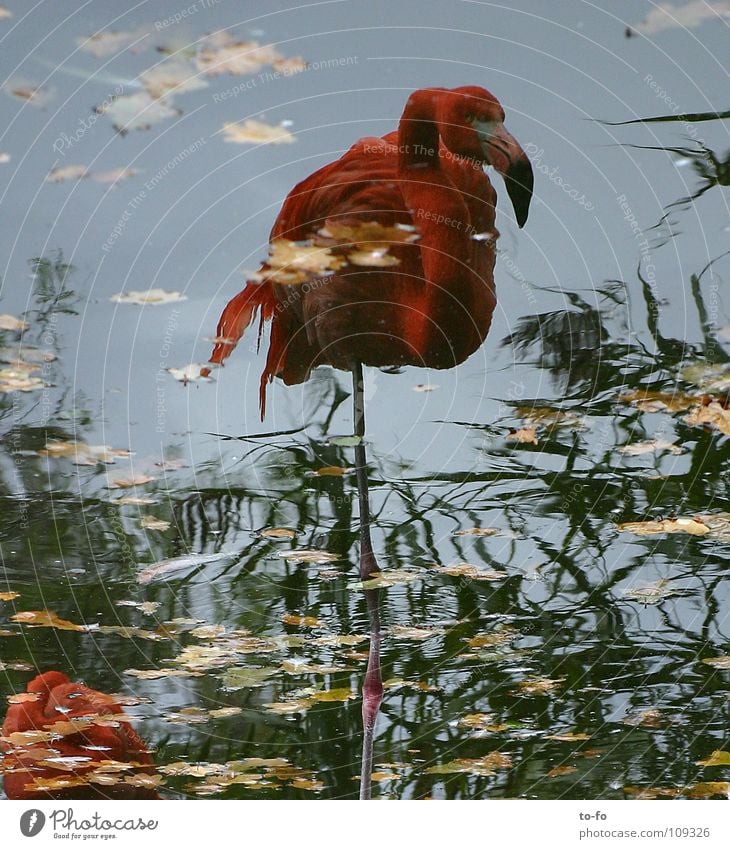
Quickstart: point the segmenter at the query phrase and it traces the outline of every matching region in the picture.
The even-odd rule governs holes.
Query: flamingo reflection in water
[[[495,227],[496,193],[483,167],[490,165],[503,176],[519,227],[526,223],[534,179],[529,159],[504,126],[504,111],[498,100],[483,87],[465,86],[453,89],[433,88],[417,90],[410,95],[396,131],[383,137],[362,138],[339,159],[302,180],[288,195],[271,232],[269,257],[222,312],[211,362],[223,364],[249,325],[259,317],[259,341],[264,323],[271,322],[269,348],[259,388],[260,412],[265,417],[267,385],[277,376],[290,385],[305,382],[314,366],[327,365],[353,373],[355,453],[360,515],[360,574],[365,580],[379,569],[371,543],[362,366],[389,367],[409,365],[441,369],[457,366],[480,347],[488,333],[496,302],[493,277],[497,233]],[[365,734],[361,796],[369,798],[374,727],[383,692],[380,674],[380,632],[376,591],[365,592],[371,623],[371,647],[364,687],[363,714]]]
[[[155,770],[152,758],[143,741],[130,725],[130,717],[125,715],[117,698],[72,681],[59,671],[48,671],[29,681],[26,692],[14,696],[2,727],[0,768],[3,775],[5,793],[9,799],[57,799],[70,798],[157,799]]]

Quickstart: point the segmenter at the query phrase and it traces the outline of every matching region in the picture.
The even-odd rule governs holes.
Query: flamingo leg
[[[367,667],[363,688],[363,703],[362,707],[363,727],[363,740],[361,766],[360,800],[368,800],[372,798],[372,783],[374,736],[378,713],[383,696],[383,691],[380,656],[381,636],[379,614],[379,589],[365,590],[370,626],[370,643]]]
[[[359,440],[355,447],[356,474],[358,490],[360,525],[360,574],[362,581],[367,579],[375,572],[380,570],[373,552],[370,530],[370,512],[366,447],[364,442],[365,428],[364,385],[362,365],[359,361],[352,366],[353,380],[353,409],[354,431]]]

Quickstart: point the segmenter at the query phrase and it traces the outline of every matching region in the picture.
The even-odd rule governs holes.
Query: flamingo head
[[[449,90],[440,89],[437,99],[438,122],[442,142],[448,150],[458,156],[469,158],[483,165],[491,165],[502,175],[520,228],[526,223],[533,190],[533,172],[529,158],[516,140],[504,127],[504,110],[498,100],[486,89],[475,86],[466,86]]]

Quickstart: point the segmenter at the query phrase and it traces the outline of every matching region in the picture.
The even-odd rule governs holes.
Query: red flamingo
[[[503,175],[519,226],[526,222],[534,178],[528,156],[503,126],[504,110],[491,92],[473,85],[452,89],[419,89],[409,97],[397,130],[381,138],[362,138],[337,161],[318,170],[291,190],[272,229],[271,239],[300,242],[315,239],[334,224],[356,225],[374,221],[386,228],[397,226],[415,228],[417,241],[393,240],[388,251],[397,264],[371,268],[347,261],[333,274],[300,286],[280,284],[268,265],[229,302],[221,316],[212,361],[221,364],[258,313],[262,322],[271,321],[271,339],[259,394],[263,420],[267,384],[277,375],[288,385],[304,382],[315,365],[327,364],[356,373],[364,366],[416,365],[443,369],[460,363],[480,346],[488,332],[495,303],[493,280],[496,194],[482,167],[490,164]],[[382,231],[371,238],[373,242],[389,241]]]
[[[36,676],[27,686],[27,693],[36,698],[10,705],[2,729],[0,748],[5,755],[2,763],[5,793],[10,799],[111,797],[116,798],[158,798],[156,791],[120,781],[111,785],[72,782],[99,767],[102,761],[132,762],[138,766],[133,772],[152,773],[153,761],[143,741],[127,722],[114,719],[109,725],[93,724],[74,733],[65,733],[58,739],[33,741],[32,737],[13,739],[13,734],[37,731],[55,731],[53,725],[74,719],[119,716],[124,711],[113,697],[78,683],[73,683],[62,672],[50,671]],[[52,779],[72,778],[69,788],[45,789],[43,785]],[[75,758],[77,762],[53,760]]]
[[[408,99],[397,130],[381,138],[362,138],[336,162],[324,166],[296,186],[288,195],[271,232],[272,254],[255,276],[226,306],[221,316],[211,362],[222,363],[258,314],[260,319],[259,339],[264,322],[271,321],[270,345],[260,384],[260,409],[264,418],[267,385],[277,375],[288,385],[304,382],[315,365],[327,364],[353,373],[355,435],[365,436],[362,365],[379,367],[409,365],[446,369],[462,362],[482,344],[490,327],[495,301],[493,274],[495,259],[495,191],[483,169],[488,164],[503,175],[519,227],[526,223],[533,185],[532,167],[524,151],[503,126],[504,111],[498,100],[482,87],[466,86],[454,89],[432,88],[417,90]],[[356,447],[361,523],[361,574],[377,569],[370,544],[364,444]],[[303,243],[326,254],[325,275],[305,274],[298,265],[294,243]],[[282,246],[293,255],[291,266],[273,254]]]

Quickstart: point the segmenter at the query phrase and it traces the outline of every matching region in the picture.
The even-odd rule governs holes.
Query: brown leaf
[[[525,426],[517,429],[510,429],[510,431],[506,438],[507,441],[514,441],[526,444],[538,444],[536,426]]]
[[[50,627],[62,630],[66,630],[84,632],[97,629],[98,625],[80,625],[61,618],[54,612],[49,610],[43,610],[39,611],[22,611],[17,613],[10,617],[12,621],[38,627]]]

